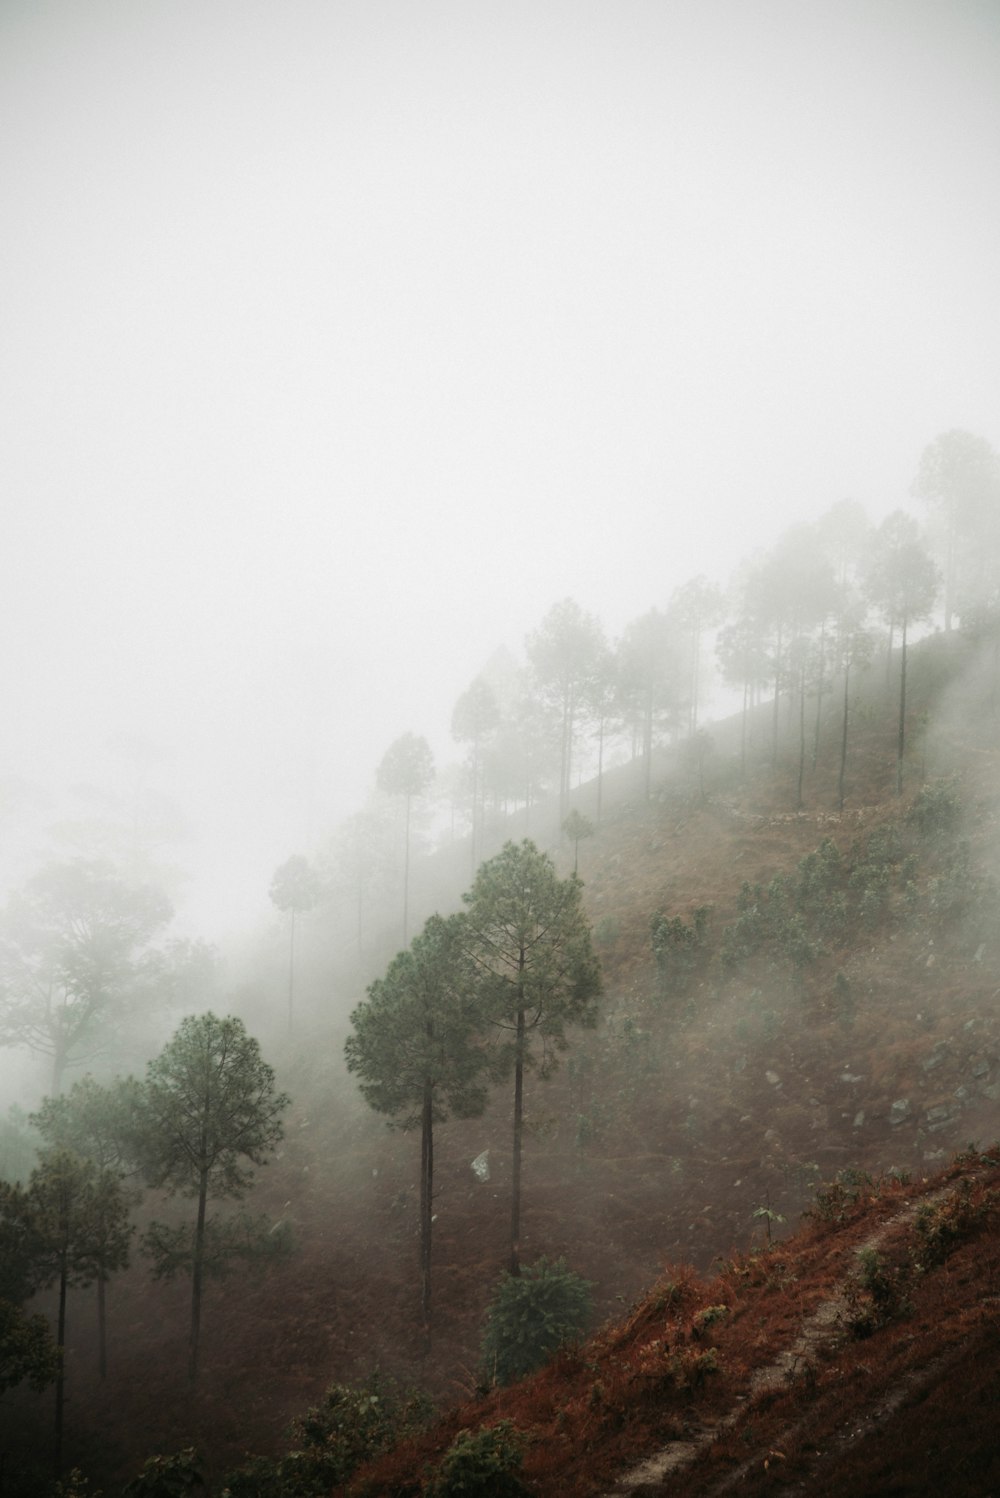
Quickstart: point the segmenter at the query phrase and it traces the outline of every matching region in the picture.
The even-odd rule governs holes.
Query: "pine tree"
[[[489,1056],[482,1042],[483,1021],[475,1002],[474,970],[470,959],[464,918],[458,914],[447,919],[434,915],[411,944],[392,961],[384,977],[369,986],[366,1000],[351,1015],[353,1030],[345,1045],[348,1069],[359,1076],[362,1094],[375,1110],[389,1115],[403,1129],[421,1128],[420,1215],[421,1313],[426,1336],[430,1333],[434,1155],[434,1125],[451,1117],[468,1118],[483,1113]]]
[[[582,904],[582,884],[576,876],[560,880],[550,858],[525,839],[520,845],[508,842],[498,855],[481,866],[467,896],[469,948],[476,966],[478,987],[485,1011],[508,1038],[507,1053],[514,1072],[514,1115],[510,1271],[518,1274],[519,1258],[524,1073],[536,1064],[544,1078],[554,1069],[558,1052],[566,1048],[566,1029],[571,1023],[595,1024],[601,985],[599,966],[592,950],[590,928]]]
[[[139,1146],[148,1184],[197,1199],[196,1217],[187,1252],[179,1254],[176,1236],[157,1233],[155,1223],[145,1244],[169,1274],[177,1266],[190,1269],[192,1286],[188,1374],[192,1382],[197,1378],[203,1284],[209,1259],[210,1235],[207,1212],[209,1197],[242,1198],[253,1179],[251,1166],[264,1164],[283,1135],[282,1115],[291,1099],[275,1090],[274,1070],[264,1062],[258,1045],[238,1018],[207,1014],[186,1018],[159,1056],[149,1064],[141,1114]]]

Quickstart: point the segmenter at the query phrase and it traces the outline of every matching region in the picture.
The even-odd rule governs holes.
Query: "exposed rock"
[[[889,1113],[889,1121],[892,1126],[898,1126],[908,1119],[912,1112],[912,1105],[909,1099],[904,1098],[897,1100],[891,1105]]]

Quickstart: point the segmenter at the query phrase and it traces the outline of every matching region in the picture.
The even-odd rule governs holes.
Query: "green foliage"
[[[523,1056],[527,1063],[532,1033],[541,1039],[541,1071],[544,1076],[554,1067],[555,1053],[566,1047],[565,1030],[569,1023],[595,1024],[601,982],[598,964],[592,951],[590,929],[582,903],[582,884],[574,877],[560,880],[550,858],[527,839],[518,844],[509,841],[498,855],[481,866],[466,898],[470,948],[477,970],[477,983],[486,1011],[495,1023],[509,1032],[517,1029],[519,1015],[523,1017]]]
[[[255,1458],[227,1477],[224,1492],[230,1498],[324,1498],[335,1484],[345,1483],[359,1467],[403,1439],[421,1431],[433,1416],[433,1406],[425,1394],[402,1387],[376,1371],[361,1383],[332,1383],[321,1402],[292,1423],[293,1448],[281,1459]]]
[[[909,1308],[905,1293],[905,1277],[901,1271],[888,1264],[874,1248],[864,1248],[859,1251],[857,1275],[849,1282],[846,1293],[846,1320],[852,1335],[860,1339],[869,1337],[896,1317],[906,1313]]]
[[[912,1257],[916,1268],[921,1272],[944,1262],[961,1243],[976,1235],[994,1212],[999,1200],[997,1192],[985,1192],[974,1198],[972,1181],[963,1178],[955,1189],[940,1204],[925,1203],[919,1208],[915,1225],[917,1241]]]
[[[684,992],[696,967],[697,955],[704,945],[712,907],[706,905],[695,909],[690,924],[677,915],[669,919],[663,912],[654,916],[651,922],[651,939],[663,991],[667,995]]]
[[[66,1067],[106,1050],[123,1022],[156,985],[162,967],[144,948],[173,915],[170,904],[158,889],[131,884],[106,862],[78,860],[47,866],[10,897],[0,920],[0,1043],[24,1045],[52,1059],[54,1092]]]
[[[262,1165],[283,1133],[281,1118],[291,1099],[275,1090],[273,1069],[263,1061],[257,1041],[248,1035],[241,1020],[232,1016],[221,1019],[210,1013],[186,1018],[158,1057],[149,1064],[140,1120],[139,1150],[149,1184],[186,1195],[197,1195],[204,1184],[211,1195],[242,1197],[253,1178],[249,1163]]]
[[[496,1425],[460,1433],[446,1452],[437,1470],[424,1490],[426,1498],[520,1498],[528,1492],[519,1475],[523,1460],[523,1440],[511,1421],[500,1421]]]
[[[289,1257],[294,1249],[290,1224],[283,1221],[272,1223],[269,1218],[241,1212],[226,1218],[211,1216],[206,1218],[202,1248],[202,1268],[206,1277],[222,1279],[235,1272],[260,1272]],[[153,1274],[158,1279],[171,1280],[178,1274],[192,1274],[197,1244],[195,1224],[190,1221],[173,1227],[154,1220],[142,1236],[141,1252],[153,1261]]]
[[[373,1109],[396,1117],[402,1127],[411,1128],[420,1123],[426,1091],[431,1094],[434,1122],[450,1116],[469,1117],[482,1113],[487,1097],[484,1075],[490,1058],[479,1039],[484,1022],[482,1006],[476,1002],[476,970],[468,955],[469,938],[463,916],[431,917],[418,937],[392,961],[384,978],[369,986],[367,998],[350,1016],[353,1030],[344,1047],[349,1070],[359,1076],[362,1093]]]
[[[22,1382],[26,1382],[34,1391],[40,1391],[55,1381],[59,1370],[58,1349],[51,1335],[46,1319],[40,1315],[28,1315],[18,1306],[6,1300],[0,1300],[0,1394]]]
[[[194,1448],[186,1448],[169,1456],[155,1455],[146,1461],[139,1475],[126,1484],[122,1490],[122,1498],[180,1498],[206,1486],[198,1468],[199,1459]]]
[[[551,1262],[542,1257],[518,1275],[505,1275],[500,1281],[488,1308],[482,1348],[484,1366],[490,1378],[500,1384],[507,1384],[537,1369],[563,1344],[579,1339],[584,1333],[591,1314],[591,1303],[588,1283],[567,1267],[564,1258]]]
[[[36,1157],[37,1139],[27,1114],[16,1105],[12,1105],[4,1116],[0,1117],[0,1181],[11,1182],[26,1178],[29,1174]]]
[[[620,933],[620,923],[617,917],[612,915],[608,915],[600,918],[594,927],[593,934],[594,940],[597,946],[612,948],[618,940]]]
[[[955,831],[961,819],[961,802],[954,777],[928,781],[921,789],[908,813],[908,820],[915,825],[922,838],[929,841],[941,838]]]

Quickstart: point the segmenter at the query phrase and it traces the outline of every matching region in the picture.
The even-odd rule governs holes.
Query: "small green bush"
[[[505,1385],[539,1368],[563,1344],[580,1339],[585,1330],[592,1310],[588,1283],[567,1267],[564,1258],[551,1262],[542,1257],[533,1265],[524,1267],[519,1275],[505,1275],[499,1283],[488,1308],[482,1348],[485,1371],[491,1381]]]
[[[961,803],[955,780],[949,778],[931,781],[924,785],[910,809],[909,818],[916,826],[921,836],[929,841],[951,833],[958,825],[961,815]]]
[[[436,1473],[425,1490],[425,1498],[520,1498],[528,1492],[519,1475],[523,1459],[523,1439],[510,1421],[501,1421],[497,1425],[460,1433],[445,1454]]]
[[[123,1498],[180,1498],[204,1488],[204,1481],[198,1467],[199,1458],[194,1448],[187,1448],[168,1456],[156,1455],[147,1460],[138,1476],[124,1486],[122,1490]]]
[[[376,1371],[361,1383],[332,1383],[320,1403],[292,1422],[293,1449],[282,1458],[254,1458],[227,1477],[223,1498],[323,1498],[335,1484],[346,1482],[359,1466],[427,1425],[434,1411],[430,1400],[420,1392],[403,1388]]]

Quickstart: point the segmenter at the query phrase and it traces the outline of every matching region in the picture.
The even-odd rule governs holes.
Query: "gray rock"
[[[897,1126],[903,1123],[912,1114],[912,1105],[909,1099],[904,1098],[894,1101],[889,1112],[889,1121],[892,1126]]]

